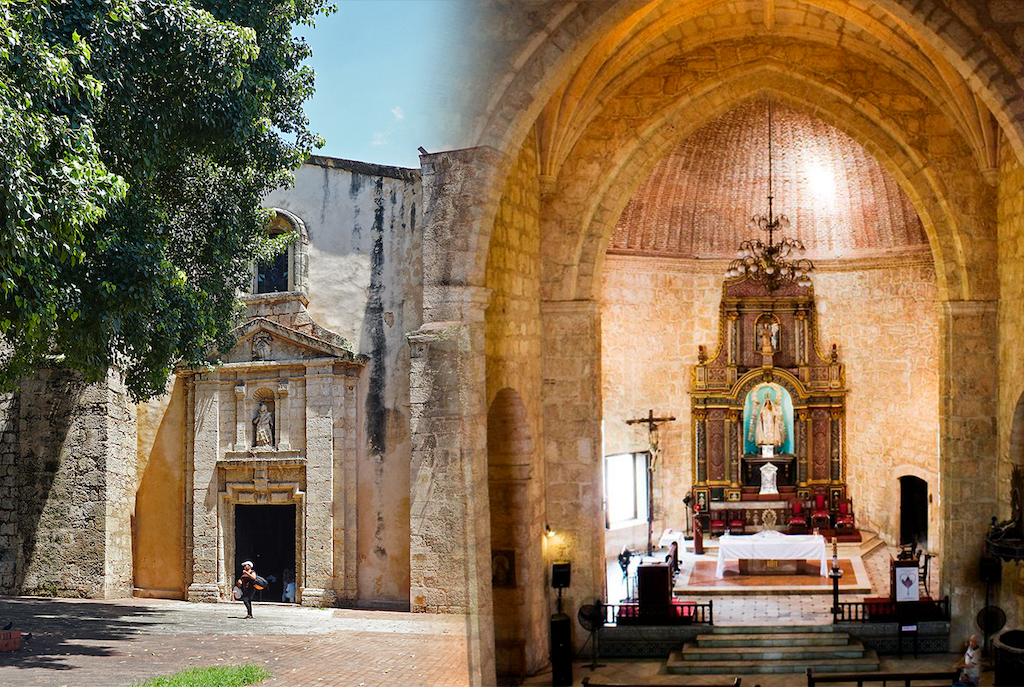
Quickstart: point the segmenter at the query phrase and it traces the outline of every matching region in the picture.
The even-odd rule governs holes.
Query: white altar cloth
[[[718,557],[716,571],[716,578],[724,578],[725,560],[744,559],[782,560],[805,560],[820,559],[820,575],[828,576],[828,565],[826,557],[826,542],[822,535],[788,535],[770,530],[751,535],[735,535],[725,534],[718,541]]]

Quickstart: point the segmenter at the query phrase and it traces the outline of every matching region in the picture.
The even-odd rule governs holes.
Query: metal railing
[[[605,613],[605,626],[617,626],[622,619],[622,624],[637,625],[657,625],[700,624],[713,625],[713,601],[705,603],[691,602],[676,603],[664,606],[657,606],[653,608],[646,606],[642,608],[639,603],[632,602],[604,605]]]
[[[849,602],[837,602],[834,614],[834,622],[895,622],[905,620],[923,621],[928,620],[950,620],[950,610],[949,597],[938,600],[927,600],[915,602],[906,602],[907,607],[899,607],[893,600]]]

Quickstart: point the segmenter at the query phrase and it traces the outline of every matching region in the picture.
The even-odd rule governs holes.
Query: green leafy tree
[[[112,365],[120,369],[133,396],[139,400],[161,393],[174,364],[199,362],[211,347],[228,350],[238,311],[237,291],[248,287],[250,262],[281,248],[265,237],[269,216],[259,203],[271,189],[291,184],[292,173],[321,141],[310,131],[300,105],[313,91],[313,72],[300,64],[310,53],[304,41],[291,37],[292,28],[330,10],[319,0],[0,0],[0,383],[9,388],[21,377],[58,358],[91,380],[101,379]]]

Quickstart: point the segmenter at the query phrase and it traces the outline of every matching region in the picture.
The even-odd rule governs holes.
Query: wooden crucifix
[[[651,408],[647,417],[626,420],[627,425],[647,424],[651,458],[648,464],[647,495],[647,520],[648,524],[647,549],[647,556],[653,555],[652,536],[654,511],[653,506],[653,477],[655,466],[660,455],[659,425],[666,422],[675,421],[676,417],[655,417]]]

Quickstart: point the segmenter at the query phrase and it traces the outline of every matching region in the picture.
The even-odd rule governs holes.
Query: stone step
[[[712,631],[713,635],[740,634],[757,634],[762,635],[803,633],[815,633],[834,634],[834,629],[831,624],[817,625],[810,625],[790,624],[788,625],[734,625],[730,626],[718,625],[713,626]]]
[[[834,658],[826,660],[788,659],[761,661],[729,660],[701,661],[684,661],[680,652],[673,652],[666,665],[666,671],[670,674],[700,675],[705,674],[751,674],[774,673],[805,673],[808,668],[813,669],[815,673],[877,671],[879,666],[879,661],[876,653],[869,649],[862,658]]]
[[[830,661],[837,658],[848,659],[863,659],[865,651],[863,646],[858,640],[841,646],[834,645],[766,646],[704,647],[689,643],[682,649],[681,656],[684,661],[719,661],[723,660],[744,661],[764,661],[791,660]]]
[[[848,633],[836,632],[829,633],[819,632],[779,632],[769,633],[707,634],[699,635],[694,639],[699,647],[758,647],[781,646],[804,646],[815,645],[819,646],[836,645],[843,646],[848,645],[850,639]]]

